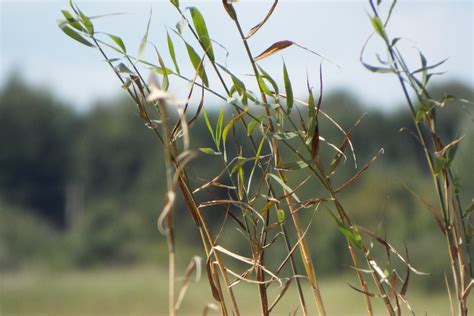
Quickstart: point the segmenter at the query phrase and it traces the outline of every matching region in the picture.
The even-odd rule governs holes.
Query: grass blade
[[[267,21],[270,18],[278,3],[278,0],[275,0],[273,4],[265,17],[262,21],[255,26],[251,28],[251,29],[247,35],[246,38],[247,39],[254,35]]]
[[[255,61],[258,61],[268,57],[280,51],[293,45],[295,43],[294,42],[287,40],[282,40],[284,41],[280,41],[273,44],[256,57],[255,56]]]
[[[283,63],[283,76],[285,88],[287,107],[287,113],[290,114],[293,107],[294,101],[293,92],[291,83],[285,63]]]
[[[82,36],[79,34],[74,30],[66,25],[66,23],[60,23],[59,26],[64,33],[73,39],[80,43],[89,47],[95,47],[92,43],[87,40]]]
[[[204,18],[198,9],[194,7],[191,7],[190,10],[194,26],[199,37],[199,40],[203,47],[207,55],[212,62],[216,61],[215,60],[212,45]]]

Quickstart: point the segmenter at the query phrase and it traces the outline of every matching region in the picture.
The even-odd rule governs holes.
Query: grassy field
[[[27,272],[1,275],[0,296],[1,316],[44,316],[115,315],[167,315],[167,271],[149,267],[137,267],[126,269],[115,268],[104,270],[63,272],[51,273]],[[342,278],[321,280],[321,286],[329,315],[365,315],[362,296],[346,285],[353,280]],[[425,294],[412,290],[408,296],[417,315],[449,315],[449,306],[445,294]],[[178,314],[183,315],[201,315],[205,305],[213,300],[206,283],[205,277],[198,283],[192,284]],[[257,289],[248,285],[239,285],[236,289],[243,315],[258,315],[259,307]],[[274,315],[287,315],[299,305],[294,288],[291,288]],[[377,315],[384,315],[383,309],[377,304]],[[272,298],[277,295],[279,289],[275,285]],[[307,295],[308,305],[312,308],[314,304]],[[208,315],[218,315],[218,312],[213,312]]]

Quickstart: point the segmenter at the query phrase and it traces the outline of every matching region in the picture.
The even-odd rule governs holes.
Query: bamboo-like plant
[[[378,38],[382,40],[386,48],[387,60],[380,60],[380,66],[370,65],[363,61],[363,50],[361,56],[361,62],[368,69],[373,72],[394,74],[400,83],[408,107],[412,116],[415,129],[412,133],[423,150],[424,156],[433,180],[434,190],[438,200],[438,207],[430,206],[441,232],[445,236],[451,268],[451,280],[453,284],[458,315],[468,315],[468,300],[470,292],[474,286],[474,278],[472,262],[473,245],[471,240],[473,231],[472,216],[472,206],[464,207],[459,196],[459,187],[451,167],[458,147],[462,137],[442,142],[443,136],[437,129],[436,118],[440,110],[450,101],[455,100],[459,102],[470,103],[469,101],[460,99],[452,95],[445,95],[439,100],[434,99],[430,94],[428,85],[432,77],[440,74],[437,70],[447,59],[430,65],[423,53],[419,51],[421,65],[416,69],[410,69],[398,45],[402,39],[398,37],[392,39],[388,34],[386,29],[397,1],[393,1],[384,20],[381,16],[381,1],[369,0],[372,13],[371,20]],[[451,301],[452,311],[454,311],[453,302]]]
[[[382,153],[382,149],[349,178],[340,184],[334,176],[349,154],[356,160],[351,141],[352,129],[345,131],[323,108],[323,62],[335,64],[322,55],[292,41],[284,40],[270,44],[261,54],[255,54],[251,47],[252,38],[269,19],[278,3],[274,1],[264,19],[246,33],[242,29],[237,11],[231,1],[222,0],[223,9],[234,24],[253,72],[255,83],[251,89],[230,69],[220,63],[215,43],[198,8],[194,7],[183,10],[178,0],[170,0],[182,20],[166,39],[169,58],[164,58],[159,49],[148,40],[151,16],[137,54],[130,55],[121,37],[95,30],[92,17],[87,16],[71,1],[71,10],[63,10],[64,19],[58,25],[66,34],[84,45],[98,49],[135,103],[140,116],[164,148],[167,180],[167,193],[164,207],[158,219],[158,227],[166,235],[169,255],[169,315],[176,315],[198,261],[194,257],[185,273],[183,285],[176,290],[175,235],[181,232],[175,227],[174,208],[177,192],[181,192],[191,219],[199,230],[206,259],[206,271],[212,293],[223,315],[240,315],[240,306],[234,292],[240,282],[254,283],[259,296],[262,315],[269,315],[294,283],[302,314],[308,315],[309,311],[302,284],[307,280],[311,289],[311,296],[319,315],[327,314],[316,271],[318,260],[311,255],[306,234],[316,211],[328,210],[346,240],[353,267],[360,285],[352,287],[364,297],[367,314],[374,315],[373,299],[381,299],[389,315],[400,315],[402,303],[411,309],[406,296],[410,272],[421,274],[386,240],[354,222],[339,195],[359,179]],[[440,195],[444,222],[439,223],[447,238],[453,265],[453,274],[462,315],[467,313],[466,302],[472,282],[468,285],[466,258],[457,240],[465,234],[464,213],[455,213],[459,208],[459,200],[451,185],[452,176],[448,166],[458,140],[443,147],[435,133],[431,134],[436,148],[432,152],[419,125],[425,121],[430,127],[430,116],[433,110],[424,108],[423,113],[414,112],[418,130]],[[293,45],[322,60],[319,75],[319,97],[315,98],[311,84],[307,79],[308,98],[305,102],[294,97],[290,76],[286,64],[282,65],[282,89],[272,75],[260,66],[258,62]],[[405,63],[388,38],[378,16],[377,8],[373,6],[375,16],[372,20],[377,32],[386,42],[394,60],[390,65],[400,77],[404,90],[407,82],[413,85],[421,100],[428,100],[423,83],[413,79],[418,72],[427,76],[428,65],[414,74],[396,69]],[[197,154],[209,155],[208,160],[220,160],[222,171],[196,186],[188,166]],[[242,256],[220,242],[220,236],[230,230],[226,225],[229,218],[248,242],[248,256]],[[395,255],[407,267],[401,286],[395,281],[401,276],[394,268],[382,268],[373,255],[374,244]],[[201,116],[205,121],[213,146],[194,150],[190,131]],[[174,45],[176,39],[181,40],[195,72],[186,76],[181,72]],[[186,97],[182,102],[168,92],[171,76],[189,83],[190,87]],[[205,99],[209,94],[217,97],[224,105],[215,124],[207,115]],[[208,208],[219,208],[226,216],[219,231],[214,233],[205,217]],[[320,132],[320,124],[333,124],[342,133],[339,144],[329,143]],[[227,198],[203,199],[201,192],[213,192],[215,188],[227,189]],[[156,52],[157,64],[142,59],[143,50],[150,47]],[[298,193],[309,186],[318,188],[309,199],[301,199]],[[286,254],[283,258],[267,257],[272,248],[286,248]],[[271,299],[268,289],[275,284],[282,286],[279,294]],[[293,180],[303,169],[308,177],[295,184]],[[233,117],[226,121],[224,107],[233,109]],[[146,67],[153,75],[146,81],[142,74]],[[192,43],[182,35],[188,28],[193,38]],[[218,80],[210,82],[207,72],[214,72]],[[323,159],[321,151],[328,151],[332,159]],[[190,106],[194,95],[199,95],[197,104]],[[229,259],[239,263],[238,270],[229,263]],[[270,262],[280,262],[276,268],[271,268]],[[299,269],[300,265],[304,267],[304,279]],[[366,65],[371,70],[380,69]]]

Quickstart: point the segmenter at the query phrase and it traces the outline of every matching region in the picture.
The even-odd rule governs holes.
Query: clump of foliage
[[[438,207],[427,204],[438,224],[441,232],[446,238],[447,247],[451,268],[451,276],[455,293],[454,297],[459,315],[468,315],[468,296],[474,284],[471,258],[472,246],[472,217],[473,203],[469,206],[463,206],[459,195],[460,189],[458,178],[453,172],[451,166],[462,138],[461,135],[453,139],[443,140],[443,136],[437,129],[437,115],[440,109],[444,107],[448,101],[453,100],[470,103],[466,100],[459,99],[451,95],[445,95],[439,100],[433,98],[428,89],[428,84],[433,76],[441,74],[435,70],[447,60],[430,65],[423,53],[419,51],[421,66],[416,69],[410,69],[397,45],[401,38],[391,38],[386,31],[386,27],[390,19],[396,1],[393,2],[385,20],[381,18],[379,5],[381,1],[376,4],[371,0],[370,4],[373,14],[371,21],[377,35],[385,44],[387,56],[387,60],[380,60],[381,66],[373,66],[361,61],[366,68],[374,72],[391,73],[397,76],[400,83],[415,126],[415,131],[409,131],[416,139],[422,149],[429,169],[433,179],[434,189],[438,199]],[[454,310],[452,299],[451,301],[452,310]]]
[[[167,65],[161,51],[147,39],[151,16],[136,57],[130,54],[120,36],[96,31],[92,19],[71,2],[71,11],[63,10],[64,20],[58,25],[66,34],[86,46],[95,47],[106,60],[137,107],[138,113],[164,149],[167,185],[165,205],[158,219],[158,228],[167,236],[169,261],[169,315],[176,315],[193,273],[199,265],[199,259],[192,258],[181,287],[176,289],[175,235],[181,232],[175,218],[175,203],[180,193],[202,240],[207,275],[212,294],[223,315],[240,315],[235,290],[241,282],[256,284],[263,316],[270,314],[293,284],[298,294],[301,311],[306,316],[309,312],[309,304],[301,283],[309,282],[311,299],[320,315],[326,315],[326,307],[318,281],[317,260],[311,255],[307,235],[312,219],[327,211],[344,238],[359,285],[351,286],[362,295],[369,315],[374,315],[373,300],[381,300],[390,315],[401,314],[403,304],[412,311],[406,296],[411,273],[423,274],[410,264],[407,250],[404,256],[383,237],[354,221],[349,208],[341,202],[340,194],[349,188],[365,174],[373,162],[384,152],[382,148],[358,169],[351,138],[352,133],[362,118],[356,121],[352,129],[344,130],[323,108],[323,62],[333,63],[329,59],[290,40],[284,40],[269,44],[267,49],[255,55],[251,47],[252,38],[270,18],[279,1],[274,2],[264,19],[246,33],[242,29],[237,11],[232,2],[223,0],[223,9],[234,24],[251,66],[256,85],[248,88],[235,72],[220,63],[217,49],[199,9],[195,7],[183,9],[178,0],[170,0],[183,20],[166,39],[171,67]],[[370,2],[374,15],[371,19],[375,32],[386,43],[390,58],[382,68],[364,64],[370,71],[395,73],[399,78],[414,118],[417,138],[421,144],[433,177],[441,208],[430,207],[447,241],[455,290],[455,298],[461,315],[467,315],[467,300],[473,284],[469,250],[471,210],[463,211],[450,167],[460,138],[443,145],[435,127],[436,106],[443,106],[450,97],[435,102],[425,89],[434,67],[428,65],[422,54],[422,68],[410,72],[396,46],[399,39],[390,40],[385,29],[395,4],[391,6],[388,16],[383,23],[378,12],[378,5]],[[303,101],[294,97],[291,78],[284,62],[280,76],[284,84],[281,89],[274,76],[259,66],[259,61],[293,46],[322,59],[316,90],[307,79],[307,99]],[[221,172],[204,179],[189,172],[189,167],[198,154],[208,155],[206,161],[221,165]],[[213,146],[193,149],[191,131],[201,116],[205,121]],[[216,123],[207,117],[205,97],[212,94],[235,112],[227,120],[223,106]],[[189,76],[181,72],[174,45],[176,39],[182,41],[194,70]],[[178,100],[168,92],[171,75],[191,84],[186,99]],[[225,244],[225,236],[236,230],[240,232],[248,247],[243,255]],[[340,140],[331,143],[320,132],[323,124],[333,124],[340,132]],[[345,160],[353,161],[355,168],[353,176],[342,180],[336,176]],[[215,232],[208,223],[213,211],[223,214],[221,227]],[[143,60],[141,56],[147,47],[153,47],[159,64]],[[418,110],[407,91],[407,85],[411,86],[420,102]],[[270,297],[269,289],[278,285],[280,290],[276,297]],[[143,67],[149,68],[152,74],[149,80],[144,80]],[[301,190],[310,188],[311,197],[301,197]],[[210,82],[208,72],[214,72],[218,80]],[[182,35],[187,30],[192,34],[192,42]],[[199,101],[193,107],[191,99],[196,94]]]

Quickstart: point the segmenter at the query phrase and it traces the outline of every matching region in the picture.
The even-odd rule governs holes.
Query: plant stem
[[[309,249],[302,230],[298,212],[294,207],[295,203],[291,195],[289,193],[286,198],[298,237],[298,240],[301,240],[300,245],[300,249],[304,266],[312,288],[319,315],[324,316],[326,313],[317,280]],[[257,80],[260,76],[248,44],[237,17],[237,15],[234,20],[238,30]],[[265,109],[268,119],[268,125],[271,132],[274,132],[273,124],[270,118],[270,113],[265,94],[259,85],[262,102],[266,105]],[[276,166],[281,165],[277,143],[274,137],[271,137],[274,154],[274,162]],[[278,172],[280,177],[284,183],[288,183],[286,177],[283,171],[279,170]],[[228,6],[233,6],[229,2]]]

